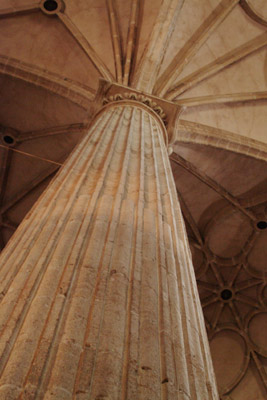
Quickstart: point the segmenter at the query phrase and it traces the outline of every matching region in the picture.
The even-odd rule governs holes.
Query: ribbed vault
[[[100,77],[174,102],[182,106],[183,111],[175,127],[175,139],[171,159],[177,190],[187,229],[220,392],[222,399],[241,400],[266,399],[267,374],[266,369],[267,344],[266,339],[266,309],[267,171],[266,167],[267,153],[266,117],[267,83],[267,8],[265,0],[204,0],[156,0],[97,0],[48,0],[39,2],[27,0],[2,0],[0,8],[0,28],[3,39],[0,46],[0,78],[1,96],[0,123],[1,127],[0,160],[0,248],[4,247],[23,218],[87,130],[93,111],[93,103]]]

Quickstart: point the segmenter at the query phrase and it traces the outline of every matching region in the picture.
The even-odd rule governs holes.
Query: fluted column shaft
[[[188,244],[164,139],[164,126],[157,115],[146,106],[133,101],[120,101],[106,106],[97,115],[90,130],[72,154],[67,162],[24,220],[1,255],[0,288],[1,298],[0,313],[0,395],[0,399],[75,399],[79,400],[122,399],[134,400],[197,399],[202,400],[217,399],[216,388],[203,319]]]

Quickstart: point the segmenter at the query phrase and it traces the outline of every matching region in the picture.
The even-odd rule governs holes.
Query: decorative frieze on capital
[[[95,112],[98,112],[102,107],[115,102],[136,102],[147,107],[160,118],[166,128],[168,139],[168,147],[174,143],[176,139],[175,130],[175,126],[179,116],[183,108],[179,105],[161,98],[136,90],[132,88],[107,81],[100,78],[98,91],[95,100]]]
[[[146,105],[152,109],[153,111],[157,113],[162,120],[165,126],[167,126],[167,116],[162,107],[161,107],[154,101],[148,97],[144,96],[145,95],[130,92],[127,92],[123,93],[117,93],[117,94],[106,97],[103,100],[103,105],[105,105],[111,102],[126,100],[135,101],[139,102]]]

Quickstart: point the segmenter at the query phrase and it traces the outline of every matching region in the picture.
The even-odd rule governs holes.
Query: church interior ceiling
[[[0,29],[1,33],[0,58],[0,250],[4,248],[20,223],[88,129],[92,115],[92,106],[100,78],[144,91],[176,103],[183,108],[175,127],[176,138],[170,158],[178,195],[186,226],[220,394],[222,400],[265,400],[267,391],[267,294],[266,281],[267,259],[267,113],[266,109],[267,93],[267,5],[266,0],[72,0],[2,0],[0,6]]]

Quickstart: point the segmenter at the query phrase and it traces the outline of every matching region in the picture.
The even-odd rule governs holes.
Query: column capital
[[[157,115],[163,124],[164,130],[166,130],[167,142],[166,144],[169,149],[176,139],[175,130],[175,126],[179,116],[183,109],[183,107],[172,102],[132,88],[115,83],[110,82],[100,77],[98,90],[95,99],[95,111],[96,113],[104,106],[110,103],[121,102],[132,104],[133,102],[138,103],[142,106],[148,107],[153,113]]]

